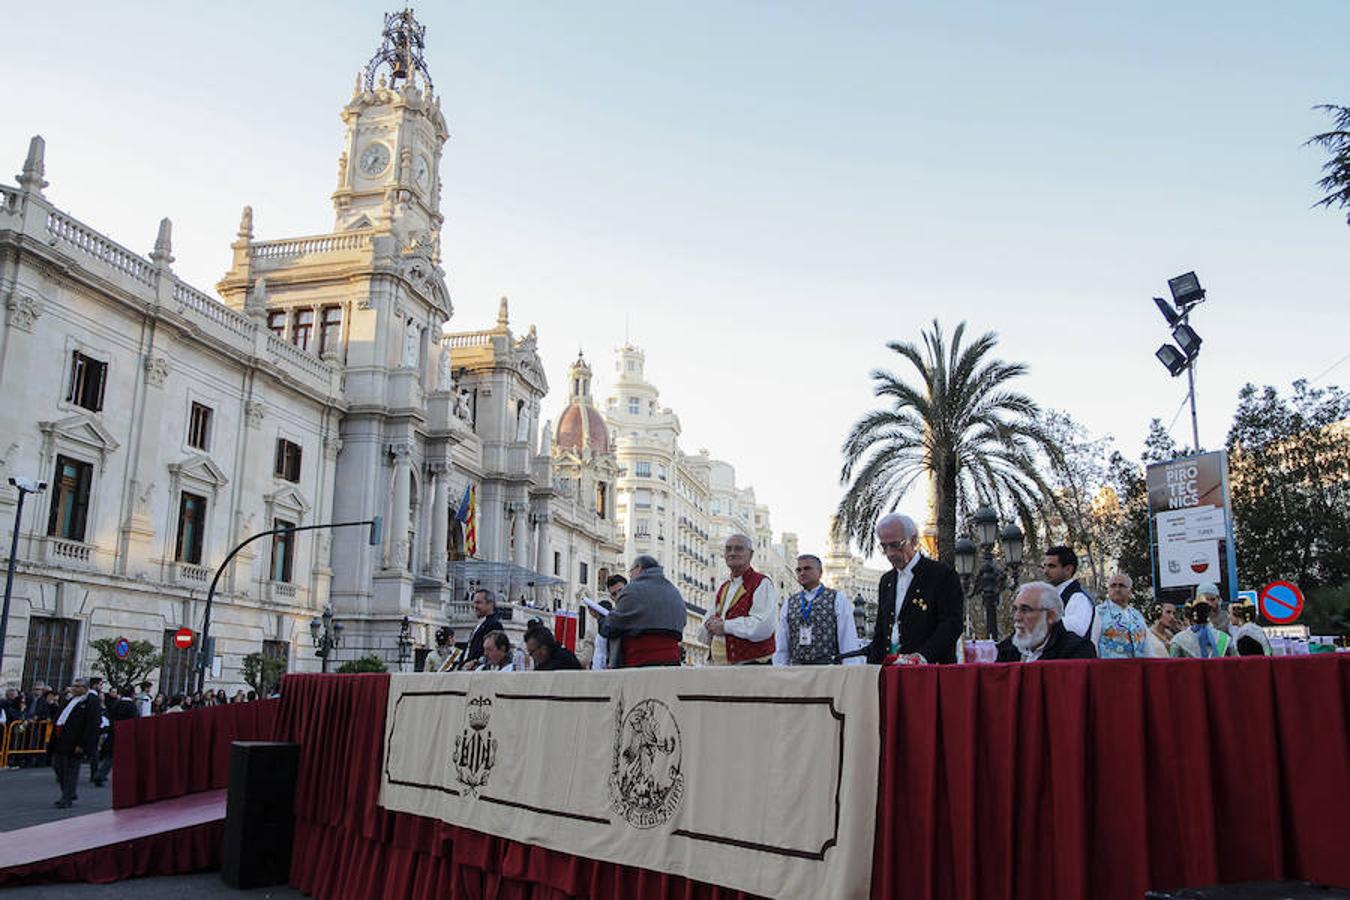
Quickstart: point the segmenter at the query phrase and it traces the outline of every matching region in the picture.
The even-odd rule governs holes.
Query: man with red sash
[[[598,630],[608,641],[608,667],[613,668],[680,666],[680,643],[686,618],[685,603],[677,588],[666,579],[658,560],[648,555],[640,555],[635,560],[629,572],[630,579],[619,594],[615,608],[599,622]]]
[[[700,638],[710,645],[709,664],[770,664],[776,646],[775,637],[778,603],[776,588],[772,580],[752,568],[753,541],[745,534],[733,534],[727,538],[724,548],[724,556],[731,577],[718,588],[712,609],[704,621]]]

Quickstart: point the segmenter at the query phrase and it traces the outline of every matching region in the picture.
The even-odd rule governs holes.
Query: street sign
[[[1298,587],[1290,582],[1278,581],[1265,586],[1260,595],[1260,607],[1262,615],[1275,624],[1283,625],[1295,621],[1303,610],[1304,598]]]
[[[130,647],[129,641],[125,636],[121,636],[115,641],[114,650],[118,659],[125,659],[129,653]]]
[[[174,637],[174,643],[177,648],[181,650],[187,650],[192,646],[195,638],[193,631],[190,628],[184,627],[176,631]]]

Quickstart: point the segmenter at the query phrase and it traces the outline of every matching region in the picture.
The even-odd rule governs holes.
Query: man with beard
[[[1060,659],[1094,659],[1097,655],[1091,642],[1066,629],[1062,620],[1064,609],[1059,589],[1046,582],[1032,582],[1023,585],[1016,594],[1013,605],[1013,634],[998,643],[997,662],[1025,662]]]

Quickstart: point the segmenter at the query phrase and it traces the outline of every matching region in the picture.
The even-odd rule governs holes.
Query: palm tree
[[[867,413],[854,424],[842,448],[845,459],[840,481],[848,486],[837,512],[837,531],[863,548],[872,546],[874,521],[894,509],[920,476],[926,477],[930,492],[930,516],[936,527],[939,558],[953,560],[958,518],[980,503],[991,503],[1003,517],[1010,511],[1018,517],[1031,545],[1052,493],[1040,473],[1042,457],[1055,463],[1061,459],[1059,448],[1038,422],[1038,408],[1030,398],[1007,387],[1009,382],[1027,371],[1027,365],[988,358],[998,339],[991,331],[963,347],[966,323],[958,325],[947,348],[940,323],[934,319],[931,331],[924,331],[922,349],[912,343],[888,342],[886,346],[913,364],[923,384],[912,386],[890,371],[873,370],[874,396],[888,399],[890,406]]]
[[[1323,166],[1324,176],[1317,184],[1326,193],[1314,206],[1350,208],[1350,107],[1325,104],[1314,108],[1326,112],[1333,120],[1333,130],[1313,136],[1304,144],[1317,144],[1332,155]]]

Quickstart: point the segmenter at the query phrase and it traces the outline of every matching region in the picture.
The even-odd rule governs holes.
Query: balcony
[[[214,573],[211,569],[200,565],[179,561],[174,564],[173,579],[175,584],[205,588],[209,585]]]
[[[93,567],[95,546],[83,542],[52,536],[48,536],[44,543],[44,561],[53,566],[65,568],[88,569]]]

